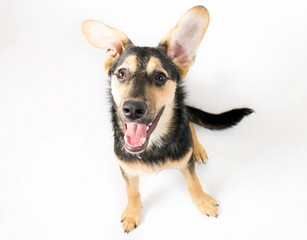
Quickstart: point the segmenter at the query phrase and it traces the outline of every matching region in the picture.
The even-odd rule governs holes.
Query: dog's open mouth
[[[159,112],[158,114],[152,122],[148,124],[141,124],[133,122],[127,123],[123,123],[125,136],[124,137],[125,143],[125,147],[129,152],[138,153],[144,151],[148,143],[150,136],[155,129],[162,114],[164,110],[164,106]]]

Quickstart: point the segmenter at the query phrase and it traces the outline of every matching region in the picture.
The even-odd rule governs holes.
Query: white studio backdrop
[[[0,7],[0,240],[94,239],[196,239],[306,239],[307,191],[306,127],[307,117],[307,18],[305,1],[262,0],[254,1],[235,0],[179,1],[127,1],[91,0],[85,1],[1,0]],[[186,10],[198,4],[206,5],[211,15],[211,22],[197,55],[196,61],[184,83],[188,91],[188,103],[209,112],[217,113],[238,107],[249,107],[257,111],[232,129],[214,132],[197,127],[198,136],[209,155],[209,164],[197,166],[197,171],[206,192],[218,200],[220,207],[219,219],[212,219],[201,215],[191,201],[184,181],[178,171],[170,170],[141,177],[140,186],[143,202],[143,213],[142,224],[133,232],[124,235],[120,222],[120,216],[126,205],[125,185],[113,155],[113,143],[108,101],[108,88],[107,77],[102,69],[104,50],[92,48],[82,37],[80,27],[82,21],[86,19],[97,19],[121,30],[137,45],[155,46]]]

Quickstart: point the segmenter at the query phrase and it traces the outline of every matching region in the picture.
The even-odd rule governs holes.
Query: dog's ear
[[[209,12],[205,7],[201,6],[197,6],[188,10],[180,19],[176,26],[172,28],[160,43],[158,47],[166,50],[168,56],[172,59],[175,64],[179,69],[181,73],[182,77],[184,77],[194,62],[195,56],[200,43],[205,33],[209,23]]]
[[[86,40],[92,45],[98,48],[107,48],[107,57],[105,63],[105,69],[108,70],[113,62],[129,47],[133,46],[132,42],[128,38],[124,33],[101,22],[94,20],[85,20],[82,24],[82,32]]]

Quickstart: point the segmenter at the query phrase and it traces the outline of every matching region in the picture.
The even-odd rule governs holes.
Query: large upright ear
[[[195,56],[200,43],[205,33],[209,23],[209,12],[205,7],[201,6],[195,6],[187,11],[180,19],[176,26],[172,28],[160,43],[158,47],[162,48],[166,48],[167,54],[173,61],[179,69],[181,73],[182,77],[184,77],[194,62]]]
[[[108,70],[113,62],[124,52],[124,50],[134,45],[132,43],[124,33],[101,22],[94,20],[85,20],[82,24],[82,32],[86,40],[92,45],[98,48],[107,48],[107,58],[105,62],[105,69]]]

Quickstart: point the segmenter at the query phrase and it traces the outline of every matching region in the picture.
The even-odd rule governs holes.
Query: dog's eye
[[[127,70],[123,68],[124,69],[119,69],[116,74],[115,74],[117,78],[121,81],[125,81],[128,76],[128,74]]]
[[[165,74],[161,72],[157,72],[155,75],[155,82],[159,84],[160,85],[164,84],[167,79],[168,79],[165,75]]]

